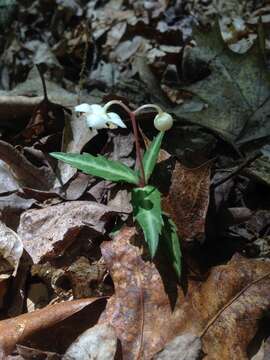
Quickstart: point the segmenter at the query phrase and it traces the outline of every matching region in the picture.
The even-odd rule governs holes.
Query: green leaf
[[[86,173],[111,181],[122,181],[133,184],[139,184],[139,178],[137,173],[125,165],[121,163],[116,161],[110,160],[100,155],[96,157],[92,155],[88,154],[63,153],[59,152],[54,152],[49,154],[50,155]]]
[[[183,73],[187,73],[188,68],[193,69],[199,59],[209,66],[210,74],[204,78],[184,87],[179,84],[178,88],[190,92],[193,96],[191,105],[186,102],[170,111],[180,117],[212,130],[231,143],[236,142],[240,145],[255,140],[265,138],[270,135],[270,124],[268,116],[270,109],[270,74],[265,65],[262,50],[258,41],[244,54],[236,53],[230,50],[222,38],[218,24],[209,32],[195,30],[194,38],[198,46],[193,48],[184,56]],[[196,102],[199,106],[193,106]]]
[[[178,278],[180,278],[181,274],[181,266],[182,262],[181,261],[182,257],[180,245],[180,241],[177,232],[177,228],[173,220],[165,215],[163,215],[164,226],[162,230],[162,238],[163,242],[166,247],[173,267],[176,273]]]
[[[159,237],[163,225],[163,221],[161,211],[161,197],[159,191],[154,187],[149,185],[142,188],[137,188],[132,190],[132,196],[133,214],[136,220],[139,224],[143,231],[145,239],[149,247],[151,257],[154,258],[158,245],[159,241]]]
[[[159,152],[160,150],[161,144],[164,134],[164,132],[160,132],[154,139],[149,147],[145,153],[143,159],[143,163],[145,174],[146,181],[148,181],[153,171],[157,161]]]

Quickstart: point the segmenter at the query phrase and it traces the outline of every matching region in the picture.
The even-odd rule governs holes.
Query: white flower
[[[233,25],[237,33],[238,32],[242,32],[246,30],[246,27],[245,22],[242,18],[238,17],[233,19]]]
[[[154,125],[156,129],[160,131],[164,131],[168,130],[172,127],[173,123],[173,119],[171,115],[169,113],[163,112],[157,114],[154,120]]]
[[[94,129],[111,128],[115,128],[118,126],[122,128],[126,128],[126,126],[121,119],[119,115],[113,112],[111,112],[107,113],[105,109],[100,105],[95,104],[91,105],[84,103],[75,107],[75,112],[79,112],[84,113],[84,117],[86,118],[87,125],[92,128]]]

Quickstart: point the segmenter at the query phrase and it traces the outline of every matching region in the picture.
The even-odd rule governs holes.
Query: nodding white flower
[[[94,129],[111,128],[115,128],[118,126],[122,128],[126,128],[126,126],[123,122],[120,117],[117,113],[111,112],[107,113],[105,108],[100,105],[95,104],[91,105],[84,103],[74,107],[75,111],[75,112],[79,112],[84,113],[84,117],[86,118],[87,125],[92,128]]]
[[[172,116],[168,113],[164,112],[161,112],[157,114],[154,120],[154,125],[157,130],[161,131],[165,131],[169,130],[172,126],[173,124],[173,120]]]

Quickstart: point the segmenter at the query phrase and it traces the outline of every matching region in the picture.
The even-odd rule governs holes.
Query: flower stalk
[[[135,140],[136,156],[136,162],[139,166],[140,172],[140,186],[143,187],[146,185],[145,173],[142,158],[140,144],[139,134],[138,127],[136,119],[136,111],[132,111],[122,102],[117,100],[113,100],[109,102],[104,106],[105,111],[107,111],[110,106],[114,105],[118,105],[124,109],[127,113],[128,114],[131,121],[134,136]]]

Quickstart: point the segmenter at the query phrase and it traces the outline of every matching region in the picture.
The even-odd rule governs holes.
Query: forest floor
[[[243,360],[270,360],[270,121],[270,78],[269,67],[270,33],[270,5],[268,1],[92,0],[9,1],[0,0],[0,340],[0,359],[98,359]],[[157,122],[169,117],[173,117],[173,125],[167,130]],[[79,113],[73,109],[80,104],[97,105],[80,107]],[[147,104],[152,106],[135,113],[136,109]],[[111,102],[110,111],[102,107]]]

